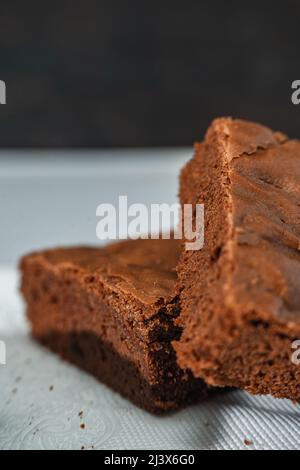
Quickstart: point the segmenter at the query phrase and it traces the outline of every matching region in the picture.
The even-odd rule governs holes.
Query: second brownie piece
[[[181,203],[205,203],[205,241],[203,250],[184,253],[178,268],[182,311],[181,319],[184,329],[181,341],[176,344],[179,360],[182,367],[188,367],[212,385],[240,387],[254,393],[267,394],[300,401],[300,367],[297,363],[297,353],[293,359],[293,341],[300,338],[300,142],[288,139],[283,135],[258,124],[227,118],[215,120],[210,127],[203,143],[196,145],[194,157],[181,174]]]
[[[32,334],[39,341],[68,360],[84,369],[138,405],[152,412],[161,412],[174,409],[199,399],[206,395],[207,389],[202,380],[193,378],[190,371],[179,368],[171,341],[179,338],[181,331],[173,322],[179,313],[178,299],[175,295],[176,274],[175,270],[180,250],[177,240],[137,240],[113,244],[103,249],[85,248],[56,249],[32,254],[22,260],[22,291],[27,303],[27,314],[32,326]]]

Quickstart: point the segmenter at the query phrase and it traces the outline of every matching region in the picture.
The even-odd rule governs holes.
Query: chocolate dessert
[[[127,241],[110,245],[102,249],[89,247],[50,250],[32,254],[23,258],[21,263],[22,277],[22,291],[27,303],[27,314],[32,327],[32,336],[65,359],[86,370],[136,404],[152,412],[162,412],[174,409],[197,400],[206,395],[207,388],[201,379],[194,379],[190,371],[180,369],[176,363],[176,357],[171,342],[180,337],[181,329],[173,323],[179,312],[178,300],[175,294],[176,273],[175,269],[180,250],[178,240],[159,240]]]
[[[300,337],[300,141],[292,140],[263,126],[250,122],[222,118],[214,121],[208,130],[204,142],[196,145],[194,157],[182,171],[180,195],[182,203],[205,203],[205,241],[203,250],[183,252],[178,268],[181,314],[178,323],[185,328],[181,339],[174,343],[180,366],[191,369],[197,377],[203,377],[210,385],[239,387],[255,394],[270,394],[280,398],[300,399],[300,366],[292,362],[292,342]]]

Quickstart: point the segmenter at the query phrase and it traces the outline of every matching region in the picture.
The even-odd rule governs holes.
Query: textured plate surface
[[[215,396],[198,405],[163,418],[153,417],[135,407],[84,373],[65,363],[30,340],[23,314],[23,307],[17,292],[17,274],[13,268],[3,269],[1,265],[14,266],[21,255],[31,250],[57,245],[85,243],[99,243],[95,234],[97,205],[102,202],[116,203],[119,195],[128,195],[129,202],[142,202],[148,205],[154,202],[175,203],[178,189],[178,176],[181,166],[191,155],[192,149],[138,150],[133,151],[59,152],[0,152],[0,340],[5,340],[7,351],[7,366],[0,366],[0,449],[40,449],[51,448],[74,449],[189,449],[300,449],[300,408],[288,402],[267,397],[256,397],[237,391]],[[247,447],[245,439],[253,443]]]
[[[17,293],[17,273],[10,269],[0,269],[0,339],[5,341],[7,350],[7,366],[0,366],[0,449],[164,449],[296,449],[300,449],[300,408],[285,400],[278,400],[268,397],[253,397],[243,392],[235,391],[214,396],[202,403],[165,417],[154,417],[140,410],[108,389],[86,374],[65,363],[33,342],[28,335],[28,328],[24,320],[22,303]]]

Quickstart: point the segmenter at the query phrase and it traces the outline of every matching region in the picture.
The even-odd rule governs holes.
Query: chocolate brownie
[[[129,240],[110,245],[102,249],[84,247],[44,251],[26,256],[21,262],[22,278],[22,291],[27,303],[27,312],[34,338],[64,358],[89,372],[106,384],[148,411],[159,412],[171,410],[199,399],[206,395],[206,387],[201,379],[194,379],[190,371],[180,369],[176,363],[176,356],[171,342],[180,336],[180,328],[173,323],[179,313],[178,300],[175,294],[176,273],[175,269],[180,250],[177,240]]]
[[[205,213],[205,247],[199,251],[184,251],[178,267],[181,304],[180,324],[185,327],[180,341],[174,343],[181,367],[190,368],[196,376],[204,378],[210,385],[239,387],[255,394],[271,394],[278,397],[300,400],[300,366],[292,363],[292,341],[300,338],[300,143],[258,124],[227,118],[222,118],[214,121],[208,130],[204,142],[196,145],[194,157],[183,170],[181,176],[180,203],[204,203]]]

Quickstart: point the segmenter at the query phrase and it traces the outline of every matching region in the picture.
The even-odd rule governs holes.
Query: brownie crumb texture
[[[139,406],[155,413],[165,412],[199,400],[207,395],[207,388],[202,379],[194,378],[191,371],[178,367],[172,341],[180,338],[181,328],[175,323],[180,311],[176,287],[176,267],[181,249],[178,240],[160,240],[127,241],[110,245],[103,249],[85,247],[44,251],[27,256],[22,261],[22,291],[27,303],[27,314],[32,327],[32,336],[60,356],[85,370]]]

